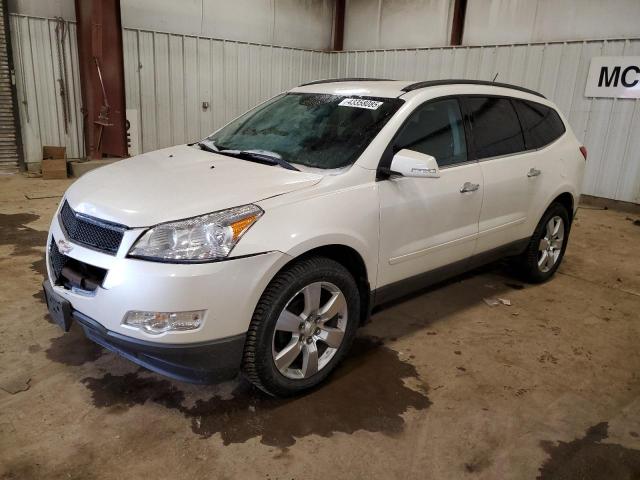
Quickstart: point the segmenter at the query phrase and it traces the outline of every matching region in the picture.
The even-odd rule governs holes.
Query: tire
[[[300,260],[278,273],[266,288],[257,305],[249,327],[244,352],[242,369],[245,376],[257,387],[270,395],[283,397],[296,395],[315,387],[324,381],[345,356],[351,345],[360,321],[360,295],[355,280],[348,270],[336,261],[323,257],[316,256]]]
[[[568,241],[571,224],[570,212],[561,203],[553,202],[542,217],[535,230],[526,249],[518,259],[517,266],[520,274],[524,280],[533,283],[543,283],[553,276],[562,262]],[[558,226],[558,218],[562,222]],[[557,236],[561,235],[560,241]],[[558,232],[553,235],[553,231]]]

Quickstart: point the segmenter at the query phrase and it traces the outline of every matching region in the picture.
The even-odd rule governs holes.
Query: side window
[[[440,167],[467,161],[466,141],[460,106],[455,98],[424,103],[413,112],[404,126],[396,142],[396,148],[401,149],[405,148],[433,156]]]
[[[513,100],[523,129],[525,144],[527,149],[537,149],[549,144],[565,133],[565,127],[557,112],[553,109],[537,103],[521,100]]]
[[[477,158],[479,159],[516,153],[525,150],[523,135],[518,118],[510,100],[505,98],[485,97],[467,97],[465,101],[469,112]]]

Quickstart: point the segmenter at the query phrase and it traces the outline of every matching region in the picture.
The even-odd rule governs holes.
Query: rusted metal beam
[[[464,31],[464,27],[467,5],[467,0],[455,0],[453,17],[452,24],[450,44],[453,45],[461,45],[463,37]]]
[[[334,51],[338,51],[343,50],[344,38],[345,12],[345,0],[336,0],[335,5],[334,26],[333,49]]]
[[[124,71],[120,6],[119,0],[75,0],[80,74],[83,108],[84,132],[87,155],[93,159],[99,159],[104,156],[121,157],[127,156],[125,105]]]

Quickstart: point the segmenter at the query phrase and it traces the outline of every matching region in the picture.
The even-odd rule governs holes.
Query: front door
[[[454,98],[429,101],[417,108],[411,115],[397,138],[394,150],[407,149],[431,155],[436,158],[440,171],[440,178],[393,178],[379,183],[380,215],[380,250],[377,289],[468,258],[474,251],[483,192],[482,174],[478,162],[468,161],[464,127],[459,102]]]

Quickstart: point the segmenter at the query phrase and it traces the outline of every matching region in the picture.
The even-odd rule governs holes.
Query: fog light
[[[125,316],[123,324],[140,329],[152,334],[158,334],[169,331],[179,331],[192,330],[196,329],[202,325],[205,311],[202,309],[197,311],[172,312],[129,311]]]

